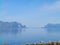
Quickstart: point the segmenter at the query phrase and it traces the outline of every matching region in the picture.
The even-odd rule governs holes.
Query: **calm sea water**
[[[20,30],[16,31],[12,31],[10,32],[8,31],[0,32],[0,44],[6,43],[9,44],[20,44],[33,43],[39,43],[41,41],[47,42],[50,41],[59,41],[60,39],[60,31],[55,32],[57,31],[52,31],[50,32],[49,30],[42,28],[29,28]]]

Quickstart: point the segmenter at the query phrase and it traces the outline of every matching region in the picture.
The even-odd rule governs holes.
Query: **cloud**
[[[44,4],[43,6],[38,8],[39,11],[43,13],[45,12],[46,13],[58,11],[60,10],[60,1],[56,1],[55,3],[48,5],[49,4]]]
[[[57,1],[51,4],[45,4],[39,7],[38,7],[36,12],[39,20],[40,22],[40,27],[42,25],[43,26],[48,23],[60,23],[59,19],[60,21],[60,1]]]

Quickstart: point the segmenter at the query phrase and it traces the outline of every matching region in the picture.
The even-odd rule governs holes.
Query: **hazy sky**
[[[31,27],[35,26],[33,27],[39,27],[44,25],[48,23],[60,23],[60,0],[0,0],[0,20],[5,21],[16,21]]]

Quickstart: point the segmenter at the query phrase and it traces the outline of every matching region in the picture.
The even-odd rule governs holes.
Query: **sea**
[[[34,27],[36,28],[30,27],[32,28],[24,28],[20,30],[16,31],[17,30],[13,31],[0,31],[0,44],[8,44],[12,45],[16,44],[17,45],[22,44],[26,44],[39,43],[42,41],[46,43],[47,42],[52,41],[50,42],[60,41],[60,31],[56,31],[52,30],[54,31],[51,30],[51,31],[45,28],[36,27],[38,28]],[[57,29],[56,28],[56,30],[57,30]]]

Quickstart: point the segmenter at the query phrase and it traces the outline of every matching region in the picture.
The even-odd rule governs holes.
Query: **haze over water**
[[[0,24],[0,29],[1,29],[5,31],[2,31],[0,30],[0,44],[4,43],[11,44],[16,44],[14,43],[18,44],[22,44],[23,42],[23,44],[28,43],[35,43],[33,42],[39,43],[41,40],[47,42],[51,40],[52,41],[60,41],[60,34],[59,36],[60,32],[60,28],[59,30],[60,26],[60,0],[0,0],[0,23],[2,21],[7,23],[5,24],[5,23],[1,25]],[[57,25],[58,23],[57,28],[52,28],[54,29],[48,28],[40,28],[38,27],[43,27],[48,24],[51,24],[49,23],[53,24],[53,27],[56,23]],[[17,22],[21,24],[23,24],[20,26],[24,27],[27,26],[25,27],[30,27],[25,29],[20,29],[22,27],[19,26],[18,28],[18,24],[16,28],[16,26],[15,23]],[[15,26],[9,25],[8,21],[9,22],[15,22],[14,24]],[[9,28],[13,28],[13,27],[15,28],[11,30],[15,30],[14,31],[9,31],[12,29]],[[8,23],[7,28],[6,26],[4,26]],[[20,28],[19,29],[21,30],[16,30],[16,29]],[[7,32],[6,30],[3,29],[7,29]],[[3,28],[1,28],[2,25]],[[21,26],[23,25],[24,25],[25,26]],[[59,29],[58,27],[59,25]],[[31,28],[32,27],[34,28]]]
[[[0,33],[0,44],[4,43],[3,44],[5,43],[10,44],[20,44],[33,43],[39,43],[41,41],[46,41],[44,42],[53,41],[59,41],[60,40],[60,36],[59,33],[60,35],[59,31],[57,32],[48,32],[50,31],[44,28],[26,28],[28,29],[23,29],[17,32],[13,31],[15,32],[4,32]]]

